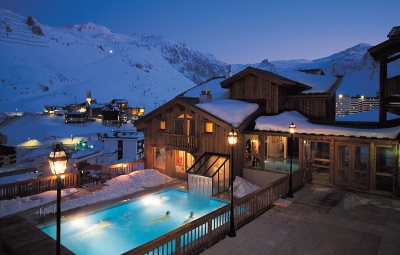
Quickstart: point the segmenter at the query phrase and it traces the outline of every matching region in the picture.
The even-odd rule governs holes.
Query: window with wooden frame
[[[165,120],[160,120],[159,123],[159,129],[163,131],[165,131],[166,127],[166,123]]]
[[[213,133],[213,123],[211,122],[206,122],[205,125],[205,133]]]

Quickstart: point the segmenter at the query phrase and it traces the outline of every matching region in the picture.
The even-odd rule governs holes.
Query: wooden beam
[[[387,111],[384,101],[386,91],[387,73],[387,64],[386,60],[381,60],[380,63],[380,71],[379,98],[379,121],[382,122],[386,122],[387,120]]]

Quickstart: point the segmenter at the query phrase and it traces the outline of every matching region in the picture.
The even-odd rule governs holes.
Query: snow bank
[[[236,176],[233,184],[234,190],[233,188],[233,193],[234,197],[240,198],[245,196],[259,189],[260,187],[250,182],[249,181],[238,176]]]
[[[144,187],[153,187],[170,182],[172,178],[160,173],[157,170],[151,169],[139,170],[129,174],[130,175],[122,175],[106,182],[104,187],[100,190],[98,190],[88,195],[65,201],[61,203],[61,211],[65,211],[83,206],[124,196],[125,195],[131,194],[144,189]],[[56,201],[56,191],[54,190],[32,196],[0,201],[0,215],[1,217],[20,212]],[[67,196],[79,191],[73,187],[72,189],[66,189],[62,190],[62,197]],[[53,205],[44,208],[44,212],[48,214],[53,212]]]
[[[39,207],[44,204],[50,203],[57,200],[57,193],[55,189],[50,191],[44,192],[36,195],[24,197],[22,198],[18,197],[14,199],[8,200],[0,200],[0,217],[3,217],[9,215],[27,210],[32,208]],[[78,190],[74,188],[70,188],[68,189],[63,189],[61,193],[61,197],[65,197],[74,193],[78,192]]]

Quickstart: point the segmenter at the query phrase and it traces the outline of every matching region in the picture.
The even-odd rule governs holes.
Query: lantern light
[[[294,123],[292,122],[293,123],[289,126],[289,130],[290,134],[294,134],[295,132],[296,127]]]
[[[237,142],[237,134],[233,129],[229,132],[228,137],[228,141],[230,145],[235,145]]]
[[[53,174],[58,175],[62,174],[65,172],[67,163],[67,157],[64,150],[63,151],[63,147],[62,143],[55,143],[57,144],[53,144],[53,147],[48,158],[50,167]]]

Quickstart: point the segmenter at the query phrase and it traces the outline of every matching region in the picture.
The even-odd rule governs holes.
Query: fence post
[[[181,250],[180,239],[181,235],[180,232],[178,232],[176,241],[176,245],[175,249],[176,251],[176,255],[178,255],[182,254]]]
[[[208,218],[208,222],[207,226],[208,224],[207,228],[208,226],[207,237],[207,248],[211,247],[212,245],[212,219],[210,218]]]

